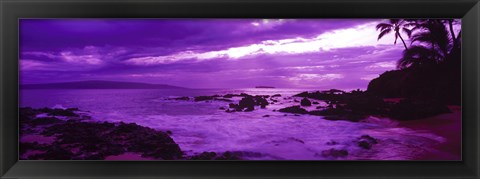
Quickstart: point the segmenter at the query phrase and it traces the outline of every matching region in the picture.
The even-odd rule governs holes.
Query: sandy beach
[[[461,126],[462,122],[461,117],[461,106],[449,106],[452,113],[438,115],[436,116],[418,120],[406,121],[401,121],[399,124],[400,127],[406,127],[415,130],[421,130],[430,132],[442,137],[446,140],[444,142],[440,143],[435,147],[438,151],[433,151],[422,156],[419,156],[418,160],[461,160],[461,145],[462,141],[461,135],[462,135],[461,131],[462,127]]]

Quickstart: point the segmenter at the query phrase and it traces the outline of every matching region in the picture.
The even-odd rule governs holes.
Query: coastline
[[[393,150],[397,147],[406,147],[406,151],[415,150],[416,155],[405,154],[396,156],[401,160],[459,160],[460,148],[461,116],[460,106],[449,106],[451,113],[425,113],[431,117],[419,117],[426,114],[419,111],[430,109],[422,107],[430,103],[420,103],[413,101],[379,99],[358,91],[350,93],[325,95],[320,93],[299,93],[309,97],[273,95],[249,95],[244,93],[207,96],[164,98],[167,103],[179,103],[189,106],[196,106],[200,104],[219,105],[210,109],[230,116],[226,118],[214,118],[207,120],[192,121],[187,119],[174,120],[175,125],[192,126],[199,124],[204,125],[223,126],[227,121],[227,126],[239,124],[243,120],[249,120],[247,125],[240,130],[220,130],[222,134],[210,133],[194,140],[173,140],[179,136],[191,137],[191,133],[183,133],[168,127],[157,129],[153,126],[135,122],[126,123],[129,117],[116,122],[97,121],[86,113],[77,108],[41,108],[37,109],[21,108],[22,133],[21,138],[21,155],[26,151],[33,152],[34,157],[26,156],[21,159],[54,159],[59,152],[64,155],[64,159],[127,160],[232,160],[297,160],[300,156],[282,158],[281,155],[296,156],[295,152],[304,151],[301,157],[310,156],[309,160],[383,160],[383,156],[377,152]],[[257,139],[250,138],[258,133],[250,133],[251,129],[270,130],[272,137],[259,143],[262,149],[251,150],[247,148],[227,148],[212,151],[211,147],[191,153],[189,148],[182,146],[190,142],[197,142],[192,145],[201,144],[203,140],[226,139],[231,142],[226,144],[238,144],[233,142],[246,142]],[[362,118],[370,116],[387,117],[389,111],[397,106],[404,107],[398,112],[417,114],[411,119],[398,119],[395,126],[373,125]],[[289,132],[283,131],[285,135],[276,133],[279,132],[262,126],[280,125],[285,126],[295,125],[300,126],[307,124],[301,131]],[[392,128],[411,129],[401,134],[415,138],[406,140],[397,137],[388,132]],[[364,129],[368,129],[371,124],[373,130],[387,131],[384,136],[373,133],[360,132]],[[342,133],[342,129],[350,127],[358,132]],[[372,103],[384,108],[363,108]],[[195,134],[209,127],[196,126]],[[158,150],[168,145],[167,156]],[[174,123],[166,123],[156,120],[155,124],[168,126]],[[77,148],[91,148],[92,144],[94,149],[85,152]],[[257,117],[238,120],[240,116],[253,116]],[[285,103],[282,109],[273,103]],[[422,134],[431,134],[435,138],[427,138]],[[279,119],[285,119],[291,122],[279,123]],[[137,136],[140,132],[148,137]],[[100,142],[102,146],[97,146],[95,141]],[[111,149],[117,150],[112,154]],[[249,136],[244,136],[246,131]]]
[[[462,124],[461,115],[461,106],[448,106],[452,113],[442,114],[422,119],[406,121],[400,121],[398,127],[405,127],[410,129],[419,131],[420,130],[429,132],[439,136],[445,139],[445,141],[437,144],[435,147],[438,151],[433,151],[430,153],[426,153],[423,155],[418,157],[416,160],[461,160],[461,142],[462,144],[461,135]]]

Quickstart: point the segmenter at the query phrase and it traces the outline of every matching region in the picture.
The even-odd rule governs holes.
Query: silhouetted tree
[[[417,67],[420,66],[436,64],[446,60],[447,57],[454,47],[456,43],[456,38],[449,38],[449,32],[446,26],[442,20],[410,20],[409,25],[415,25],[412,29],[413,34],[411,37],[411,47],[405,50],[402,58],[398,61],[397,66],[399,68]],[[446,21],[448,25],[450,21]],[[454,34],[451,31],[450,34]]]
[[[407,51],[408,48],[402,36],[401,35],[401,31],[405,32],[409,38],[411,35],[411,30],[407,28],[408,26],[404,20],[400,19],[390,19],[388,23],[381,23],[376,26],[376,29],[381,31],[380,32],[380,33],[377,40],[381,39],[381,38],[387,34],[392,33],[394,33],[395,37],[394,45],[395,44],[397,43],[397,40],[399,37]]]

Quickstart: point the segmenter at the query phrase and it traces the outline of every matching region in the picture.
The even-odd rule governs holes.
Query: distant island
[[[67,82],[55,83],[33,84],[24,84],[20,85],[20,89],[187,89],[182,87],[161,84],[152,84],[148,83],[128,82],[108,81],[96,80],[92,80],[88,81]]]
[[[268,86],[257,86],[254,88],[274,88],[276,87]]]

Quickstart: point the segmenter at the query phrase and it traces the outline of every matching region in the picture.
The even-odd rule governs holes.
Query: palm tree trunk
[[[453,20],[452,19],[448,20],[449,23],[449,27],[453,42],[453,45],[456,46],[457,40],[456,42],[456,37],[454,33],[453,26]]]
[[[398,31],[397,33],[403,44],[406,50],[408,50],[407,46],[404,40]]]

